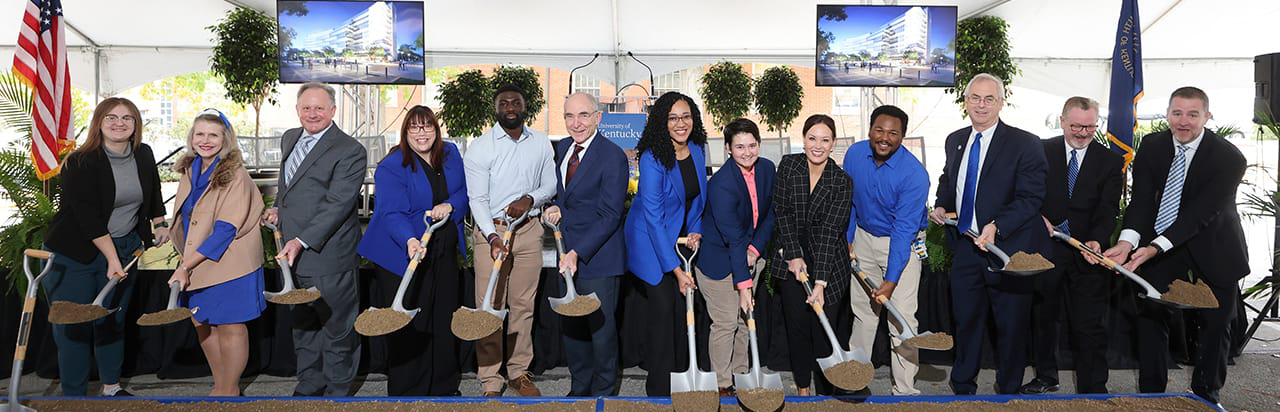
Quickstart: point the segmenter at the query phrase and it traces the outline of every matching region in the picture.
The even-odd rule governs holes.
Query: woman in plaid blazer
[[[817,368],[816,358],[829,355],[832,349],[809,304],[821,304],[834,325],[848,325],[840,320],[848,315],[849,259],[844,237],[852,206],[852,181],[830,156],[834,143],[834,120],[829,116],[818,114],[808,117],[803,128],[804,153],[784,156],[778,166],[774,191],[774,204],[780,252],[770,254],[773,277],[783,281],[778,282],[791,357],[792,372],[800,395],[809,395],[811,375]],[[805,271],[815,284],[812,297],[807,297],[795,274]],[[818,373],[819,392],[827,392],[832,386]]]

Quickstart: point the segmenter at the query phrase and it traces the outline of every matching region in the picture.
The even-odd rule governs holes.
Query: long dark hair
[[[695,102],[689,97],[677,92],[668,92],[659,97],[654,105],[650,108],[642,134],[636,146],[637,159],[646,151],[651,152],[655,159],[667,169],[671,169],[675,164],[675,151],[667,125],[667,119],[674,104],[678,101],[685,101],[690,107],[692,122],[688,143],[695,143],[705,147],[707,140],[707,135],[703,125],[699,109]]]
[[[390,149],[388,156],[400,150],[402,157],[402,167],[409,167],[412,171],[417,172],[416,154],[408,142],[408,134],[411,123],[423,124],[435,130],[435,139],[429,153],[431,165],[438,171],[443,171],[443,140],[438,119],[434,112],[430,108],[420,105],[416,105],[409,110],[401,126],[399,144]]]

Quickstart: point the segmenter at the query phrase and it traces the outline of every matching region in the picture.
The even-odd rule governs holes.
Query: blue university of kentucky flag
[[[1111,82],[1109,101],[1109,112],[1106,133],[1112,149],[1124,155],[1126,170],[1134,155],[1133,139],[1137,128],[1136,105],[1143,95],[1143,79],[1141,57],[1140,27],[1137,0],[1122,0],[1121,12],[1119,17],[1112,59]]]

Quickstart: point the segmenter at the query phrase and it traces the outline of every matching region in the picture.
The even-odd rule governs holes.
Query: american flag
[[[37,174],[41,180],[46,180],[56,175],[60,170],[59,157],[74,145],[72,117],[71,81],[68,68],[62,18],[63,12],[60,0],[29,0],[27,4],[15,50],[13,66],[15,74],[33,89],[32,158]]]

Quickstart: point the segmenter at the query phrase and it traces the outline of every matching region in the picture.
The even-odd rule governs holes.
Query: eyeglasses
[[[976,105],[980,103],[987,105],[993,105],[998,100],[997,97],[988,95],[989,96],[980,96],[975,94],[971,94],[966,97],[966,101],[970,104]]]
[[[670,123],[674,123],[681,122],[690,123],[692,122],[692,118],[691,114],[687,114],[680,116],[669,116],[667,120],[669,124]]]
[[[1085,131],[1092,132],[1096,131],[1099,127],[1098,125],[1085,125],[1071,124],[1067,127],[1073,132],[1078,132]]]
[[[406,128],[409,132],[424,133],[429,132],[427,131],[435,132],[434,126],[426,125],[410,125]]]
[[[103,122],[109,122],[113,123],[119,121],[123,121],[127,123],[133,123],[136,119],[131,115],[118,116],[113,114],[108,114],[103,117]]]

